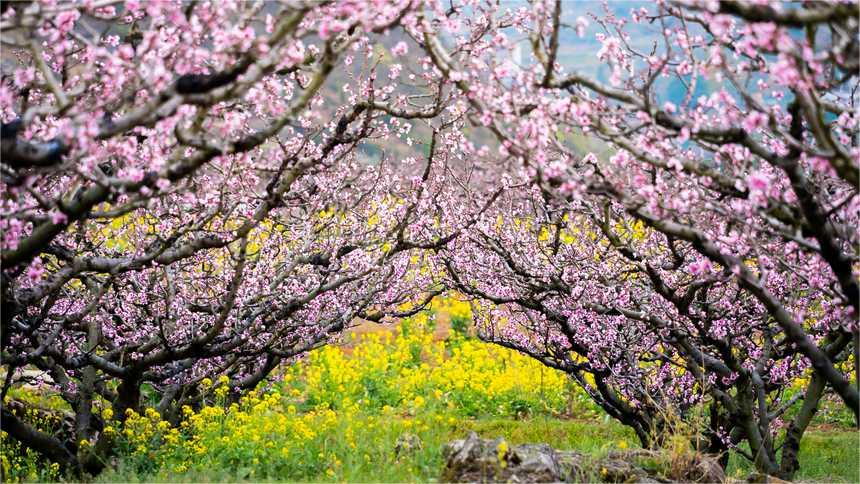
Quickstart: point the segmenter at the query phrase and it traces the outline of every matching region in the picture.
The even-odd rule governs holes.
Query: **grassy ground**
[[[636,445],[632,432],[612,421],[592,420],[573,420],[545,417],[518,420],[509,418],[483,418],[458,420],[453,424],[443,424],[423,430],[414,431],[414,417],[387,420],[374,416],[364,416],[367,426],[358,450],[341,452],[337,442],[345,437],[335,430],[327,442],[327,451],[338,455],[340,463],[331,474],[322,469],[300,474],[278,474],[277,469],[265,469],[266,463],[253,464],[253,458],[233,468],[197,468],[191,471],[142,474],[126,463],[116,471],[110,471],[99,478],[99,482],[145,482],[151,480],[185,482],[220,482],[241,480],[266,481],[283,480],[309,482],[424,482],[437,480],[443,465],[441,446],[452,440],[465,437],[471,430],[486,438],[503,437],[512,444],[542,442],[561,449],[572,449],[593,455],[600,455],[610,450]],[[860,482],[858,446],[858,435],[855,431],[826,429],[810,430],[801,452],[801,468],[796,480],[818,482]],[[740,480],[754,471],[748,462],[734,454],[726,474]],[[422,443],[418,450],[397,453],[398,438],[408,433],[417,435]],[[405,424],[412,419],[413,425]]]
[[[347,337],[343,347],[326,347],[285,372],[282,381],[229,406],[224,403],[228,389],[219,382],[207,382],[211,405],[198,409],[185,408],[181,425],[173,428],[154,411],[132,416],[124,423],[104,429],[113,436],[118,456],[98,478],[97,482],[222,482],[226,481],[365,482],[424,482],[438,480],[443,464],[442,448],[448,441],[463,438],[473,431],[486,438],[504,437],[510,444],[545,443],[559,449],[570,449],[597,456],[612,450],[639,446],[632,432],[603,414],[561,374],[505,349],[451,335],[450,329],[466,316],[466,308],[449,302],[440,326],[422,315],[394,330],[367,326]],[[802,444],[799,480],[822,482],[860,482],[858,432],[852,429],[843,406],[827,404]],[[22,453],[3,435],[3,473],[6,480],[54,481],[62,477],[31,454]],[[733,454],[727,475],[739,479],[753,472],[748,462]]]
[[[800,463],[800,469],[794,479],[799,481],[860,483],[860,433],[855,429],[837,428],[827,425],[823,425],[808,430],[801,444]],[[749,461],[734,453],[731,457],[727,475],[736,477],[747,476],[755,470]]]
[[[860,432],[855,425],[854,416],[837,395],[829,392],[821,401],[817,412],[801,443],[800,460],[800,468],[795,477],[796,481],[817,482],[843,482],[860,483]],[[753,472],[753,467],[749,461],[738,454],[732,454],[727,472],[729,476],[747,476]],[[797,410],[792,409],[786,415],[791,415]]]
[[[617,424],[541,417],[520,420],[497,418],[464,419],[434,424],[426,428],[416,422],[434,418],[430,415],[384,418],[373,415],[357,415],[352,418],[363,421],[354,435],[357,447],[354,451],[344,444],[346,427],[340,426],[321,443],[310,445],[307,460],[330,462],[331,466],[310,466],[292,470],[291,474],[280,474],[276,460],[250,459],[232,468],[226,466],[209,468],[196,467],[188,471],[176,472],[170,470],[152,473],[140,473],[133,462],[125,461],[118,470],[106,473],[99,477],[99,482],[142,482],[151,480],[189,482],[197,481],[276,480],[319,482],[408,482],[437,480],[443,465],[442,448],[446,442],[465,437],[471,430],[486,438],[503,437],[512,444],[535,442],[545,442],[556,447],[574,449],[589,453],[600,453],[631,441],[631,434]],[[407,435],[414,435],[421,444],[410,450],[399,450],[398,444]]]

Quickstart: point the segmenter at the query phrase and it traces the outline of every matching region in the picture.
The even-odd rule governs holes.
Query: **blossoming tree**
[[[740,291],[730,281],[690,276],[680,263],[692,250],[679,244],[666,245],[664,236],[623,213],[611,211],[607,203],[548,204],[538,187],[523,190],[509,190],[500,200],[495,219],[486,218],[444,251],[451,286],[475,299],[481,310],[476,311],[478,337],[527,354],[550,366],[567,372],[611,416],[633,429],[645,447],[658,446],[674,432],[696,430],[706,439],[696,442],[701,450],[720,456],[725,466],[730,447],[755,463],[761,471],[790,477],[797,470],[799,444],[823,395],[824,381],[818,374],[803,380],[808,360],[780,334],[780,329],[753,297]],[[851,340],[845,337],[829,341],[825,349],[837,362]],[[737,447],[740,441],[748,441],[751,453]],[[707,419],[699,412],[707,406]]]
[[[83,3],[3,3],[0,24],[4,53],[0,99],[2,114],[2,271],[3,431],[58,463],[97,472],[111,441],[96,407],[110,404],[116,416],[139,407],[145,391],[164,416],[207,397],[203,379],[223,375],[236,392],[255,386],[280,365],[329,340],[358,316],[373,320],[419,310],[438,289],[437,278],[494,307],[480,323],[483,337],[522,351],[572,374],[608,412],[634,428],[646,445],[659,433],[667,408],[682,415],[697,403],[712,405],[708,435],[712,451],[746,440],[759,469],[790,477],[796,468],[798,444],[826,387],[857,413],[858,390],[850,384],[849,354],[857,352],[857,88],[858,54],[856,4],[768,5],[738,1],[656,4],[621,15],[609,8],[569,19],[560,0],[514,6],[489,2],[151,2],[96,0]],[[28,383],[48,385],[74,409],[71,433],[60,438],[31,427],[7,398],[10,387]],[[566,67],[565,40],[595,37],[603,75],[590,76]],[[776,433],[782,416],[796,404],[779,459]],[[796,397],[787,398],[786,387],[807,371],[811,376]],[[479,146],[487,133],[499,147]],[[630,29],[650,33],[635,41]]]
[[[858,120],[855,106],[858,78],[857,5],[849,2],[795,6],[736,1],[656,4],[621,15],[609,8],[573,19],[564,16],[565,2],[548,1],[517,9],[484,5],[451,9],[425,25],[424,43],[439,72],[468,101],[471,124],[490,130],[500,141],[499,163],[516,163],[541,192],[531,203],[548,205],[518,216],[549,231],[565,214],[596,237],[561,248],[485,224],[469,241],[482,255],[487,267],[470,267],[462,254],[452,253],[451,274],[462,291],[509,307],[495,312],[487,337],[578,372],[608,371],[619,390],[624,376],[638,375],[642,356],[682,367],[704,382],[715,381],[713,398],[741,423],[734,434],[750,443],[759,469],[790,476],[796,467],[797,443],[826,385],[857,415],[859,390],[850,383],[850,355],[857,364],[857,308]],[[565,65],[563,39],[573,33],[597,38],[604,76],[591,76]],[[787,404],[800,404],[804,417],[790,424],[781,463],[777,461],[773,432]],[[797,401],[784,399],[780,391],[807,365],[813,376]],[[630,391],[620,391],[625,405],[649,386],[647,377]],[[475,274],[502,270],[510,279],[483,279]],[[643,44],[629,33],[631,27],[652,33]],[[571,141],[584,137],[599,141],[583,148]],[[586,365],[566,355],[569,350],[588,360]],[[606,401],[607,395],[592,387],[592,395]],[[523,61],[523,44],[532,52]],[[642,227],[638,240],[629,235]]]
[[[446,101],[436,79],[403,71],[409,45],[401,41],[388,50],[376,47],[382,33],[414,28],[418,20],[412,2],[292,2],[288,3],[95,1],[84,4],[4,4],[0,26],[5,53],[0,94],[2,114],[2,271],[3,430],[26,446],[69,468],[97,472],[112,442],[98,407],[121,418],[148,398],[166,418],[176,418],[180,407],[207,398],[204,378],[226,378],[235,392],[253,388],[279,366],[330,340],[359,316],[372,320],[416,312],[427,302],[430,279],[418,252],[446,244],[474,219],[486,199],[463,203],[451,171],[443,167],[457,112],[441,112]],[[74,410],[70,432],[51,435],[29,424],[18,406],[7,398],[10,387],[33,383],[55,391]],[[425,130],[424,158],[374,153],[369,147],[411,145],[410,122],[433,117],[437,123]],[[408,89],[397,87],[409,76]]]

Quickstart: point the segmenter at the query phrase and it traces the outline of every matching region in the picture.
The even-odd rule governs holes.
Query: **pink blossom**
[[[751,24],[751,29],[756,42],[761,47],[765,49],[773,49],[777,31],[777,27],[775,23],[771,22],[767,22],[765,23],[755,23]]]
[[[576,20],[576,32],[579,37],[584,37],[585,31],[589,24],[589,21],[585,17],[579,16]]]
[[[121,44],[117,50],[117,52],[120,58],[126,61],[129,61],[133,59],[135,54],[134,49],[130,44]]]
[[[751,111],[745,118],[742,124],[743,129],[748,133],[753,133],[757,131],[761,128],[767,125],[768,121],[768,116],[764,113],[757,111]]]
[[[724,34],[728,33],[733,23],[732,17],[728,15],[716,15],[711,18],[709,25],[713,34],[717,37],[722,37]]]
[[[678,142],[683,143],[689,140],[691,132],[689,128],[685,126],[681,130],[677,139]]]
[[[642,7],[638,9],[631,9],[630,13],[631,17],[635,23],[639,23],[647,18],[648,12],[646,8]]]
[[[391,66],[388,77],[393,80],[397,78],[400,74],[402,70],[402,65],[400,64],[395,64]]]
[[[72,30],[76,21],[80,18],[80,12],[75,9],[71,9],[59,13],[56,17],[54,21],[56,25],[58,30],[63,33],[66,33]]]
[[[817,156],[809,157],[809,164],[814,170],[831,176],[835,175],[835,171],[829,161],[825,158]]]
[[[28,267],[26,273],[26,277],[28,281],[34,284],[40,281],[45,272],[41,259],[37,257],[33,261]]]
[[[800,80],[800,74],[796,68],[793,60],[786,55],[780,54],[778,61],[770,66],[770,71],[777,83],[786,86],[795,86]]]
[[[17,87],[21,88],[25,87],[31,83],[35,78],[35,68],[31,67],[26,68],[20,68],[15,70],[14,75],[14,82]]]
[[[141,0],[127,0],[124,5],[126,10],[133,14],[139,11],[142,7]]]
[[[621,45],[620,40],[616,37],[611,36],[602,41],[602,46],[596,54],[598,59],[605,61],[619,60],[623,55],[621,49]]]
[[[392,48],[391,53],[396,56],[405,56],[408,52],[408,46],[406,42],[400,41]]]
[[[610,158],[610,162],[614,164],[619,167],[626,167],[633,159],[629,152],[625,150],[620,150]]]
[[[756,172],[751,175],[748,179],[748,186],[751,190],[755,190],[759,191],[764,192],[768,190],[770,186],[770,181],[767,176],[760,172]]]
[[[132,182],[138,182],[142,181],[146,173],[141,169],[137,167],[128,167],[120,171],[120,176],[127,179]]]
[[[3,237],[3,247],[14,250],[18,247],[20,239],[22,238],[25,227],[24,223],[20,220],[15,218],[10,219],[0,219],[0,228],[4,229],[0,231]]]
[[[300,41],[296,41],[291,43],[287,49],[286,54],[287,59],[291,62],[291,66],[292,65],[299,63],[303,61],[305,57],[305,49],[304,44]]]
[[[54,210],[49,213],[52,223],[56,225],[64,224],[67,222],[68,218],[65,213],[58,210]]]
[[[710,260],[705,258],[702,258],[688,265],[688,270],[690,274],[694,275],[704,275],[708,274],[712,272],[712,264]]]
[[[346,26],[345,22],[339,21],[332,21],[325,20],[321,24],[318,30],[318,33],[321,39],[326,40],[330,38],[333,35],[345,30]]]

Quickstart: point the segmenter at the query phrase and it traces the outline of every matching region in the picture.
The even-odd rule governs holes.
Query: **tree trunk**
[[[799,468],[799,452],[801,439],[816,412],[826,385],[825,379],[818,374],[814,373],[807,388],[803,404],[797,415],[787,429],[782,449],[780,467],[776,477],[790,481]]]
[[[140,414],[140,399],[141,395],[139,378],[134,377],[125,377],[117,388],[117,398],[113,406],[113,410],[116,417],[121,421],[125,421],[126,417],[126,410],[132,410]]]
[[[730,453],[728,445],[721,436],[722,433],[728,433],[733,426],[725,414],[721,413],[718,405],[715,401],[710,404],[710,419],[708,433],[708,440],[705,452],[718,457],[718,462],[725,472],[728,465]]]

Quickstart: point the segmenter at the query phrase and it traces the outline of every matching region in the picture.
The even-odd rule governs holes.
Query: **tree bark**
[[[794,475],[799,468],[799,455],[801,438],[816,412],[825,388],[825,380],[816,372],[811,378],[802,407],[786,431],[786,435],[783,443],[780,466],[777,477],[787,480],[792,480]]]

